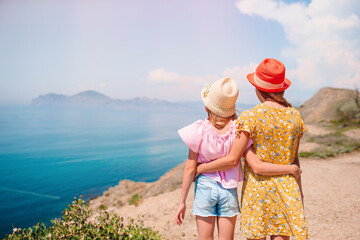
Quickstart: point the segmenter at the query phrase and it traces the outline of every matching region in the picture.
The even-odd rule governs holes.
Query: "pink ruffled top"
[[[229,129],[225,134],[219,135],[215,129],[208,120],[199,120],[177,131],[185,143],[193,152],[198,153],[198,162],[201,163],[209,162],[225,156],[229,154],[236,135],[236,129],[235,122],[231,120]],[[231,188],[236,188],[239,181],[243,181],[243,173],[240,161],[239,164],[234,168],[214,172],[204,173],[202,174],[221,183],[222,187],[230,189]],[[249,140],[248,148],[253,142]]]

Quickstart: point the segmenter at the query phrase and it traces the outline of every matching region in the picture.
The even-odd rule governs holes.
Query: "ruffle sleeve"
[[[250,111],[245,111],[241,113],[241,114],[238,118],[235,123],[236,125],[236,134],[240,134],[241,131],[245,131],[249,133],[251,139],[252,137],[253,139],[253,134],[254,132],[252,124],[252,120],[251,116],[252,112]]]
[[[204,121],[203,120],[199,120],[177,131],[184,143],[194,152],[197,153],[199,152],[199,148],[202,142],[203,138],[204,125]]]

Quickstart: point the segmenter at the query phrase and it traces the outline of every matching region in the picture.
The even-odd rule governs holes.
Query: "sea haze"
[[[86,200],[101,194],[111,186],[115,185],[121,180],[126,179],[149,182],[157,180],[163,174],[183,161],[187,156],[188,149],[177,135],[178,129],[199,119],[204,119],[206,115],[202,105],[197,103],[186,103],[178,112],[170,105],[171,112],[161,107],[161,111],[148,111],[94,108],[34,107],[0,107],[0,114],[0,196],[0,238],[11,232],[13,227],[30,227],[39,222],[44,222],[49,225],[49,220],[59,217],[66,206],[72,201],[74,196],[83,195]],[[189,111],[193,104],[196,111]]]

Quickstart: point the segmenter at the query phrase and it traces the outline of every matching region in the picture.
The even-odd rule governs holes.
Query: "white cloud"
[[[206,83],[210,83],[218,79],[218,75],[199,76],[183,75],[176,73],[166,71],[164,68],[160,68],[151,71],[146,78],[147,82],[151,83],[152,87],[153,87],[152,92],[156,95],[160,96],[163,98],[175,101],[194,100],[199,100],[200,92],[202,88]]]
[[[239,93],[238,102],[245,103],[254,103],[258,102],[258,100],[254,91],[254,87],[249,83],[247,79],[247,75],[255,71],[258,64],[252,62],[247,65],[241,66],[235,66],[231,68],[226,68],[224,72],[223,70],[222,76],[225,77],[230,77],[234,79],[237,83],[239,87]]]
[[[333,0],[312,0],[311,4],[299,3],[287,3],[275,0],[240,0],[235,4],[241,13],[252,16],[257,15],[267,20],[275,20],[283,27],[289,46],[283,48],[282,53],[286,61],[292,61],[296,63],[296,67],[287,69],[287,75],[300,92],[325,86],[344,87],[351,88],[360,86],[360,19],[358,14],[360,10],[360,1],[354,0],[337,1]],[[240,91],[239,102],[257,102],[253,89],[245,77],[255,70],[258,64],[252,62],[246,65],[229,67],[222,72],[218,72],[208,76],[191,76],[167,71],[162,68],[151,71],[147,77],[147,81],[152,83],[159,92],[167,94],[165,98],[176,100],[181,100],[184,96],[178,92],[185,93],[187,99],[198,100],[200,90],[205,83],[210,83],[222,77],[232,77],[237,81]]]
[[[224,72],[222,74],[223,77],[230,77],[234,79],[238,84],[241,91],[241,88],[247,88],[247,89],[252,87],[247,80],[247,75],[255,71],[258,64],[252,62],[247,65],[243,66],[235,66],[231,68],[226,68]]]
[[[181,85],[194,84],[199,85],[197,84],[202,84],[208,83],[214,80],[214,77],[216,80],[216,76],[196,76],[186,75],[182,76],[176,73],[167,72],[164,68],[160,68],[152,71],[148,74],[147,78],[146,78],[148,82],[157,83],[176,83]]]
[[[355,85],[360,86],[360,21],[359,17],[360,9],[360,1],[356,0],[346,0],[342,1],[334,0],[312,0],[311,4],[299,3],[292,3],[288,4],[281,1],[271,0],[240,0],[235,4],[241,13],[249,15],[257,15],[269,20],[275,20],[283,26],[286,36],[290,43],[291,47],[283,49],[282,54],[290,60],[295,60],[297,64],[296,69],[289,69],[288,76],[306,88],[329,86],[353,88]]]
[[[181,82],[181,76],[175,73],[171,73],[167,72],[162,68],[160,68],[150,72],[147,78],[147,79],[149,82],[162,83],[167,83],[174,82],[178,83]]]
[[[165,69],[161,68],[151,71],[147,76],[146,80],[154,85],[154,90],[155,94],[161,94],[162,97],[167,99],[176,101],[183,100],[189,100],[200,101],[200,91],[206,83],[211,83],[223,77],[231,77],[236,81],[240,89],[240,93],[238,101],[244,103],[253,103],[257,102],[256,96],[255,96],[252,85],[247,80],[246,75],[255,71],[257,64],[255,63],[251,63],[244,66],[235,66],[226,68],[222,73],[217,73],[206,76],[189,76],[176,73],[167,72]]]

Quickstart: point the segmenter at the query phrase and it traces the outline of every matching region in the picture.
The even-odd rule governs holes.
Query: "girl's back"
[[[241,218],[242,223],[241,227],[247,237],[254,238],[260,238],[267,235],[282,235],[287,236],[294,235],[298,239],[307,239],[308,235],[306,221],[302,203],[300,190],[295,178],[291,175],[267,176],[255,174],[247,163],[245,166],[245,175],[242,193],[242,213]],[[302,135],[305,128],[304,124],[298,111],[292,107],[280,108],[271,107],[263,103],[249,110],[242,113],[237,122],[238,126],[238,131],[245,131],[249,133],[254,142],[253,146],[257,155],[261,160],[277,164],[292,164],[296,156],[299,139]]]
[[[234,122],[236,118],[235,105],[239,90],[235,81],[230,78],[224,78],[217,81],[212,84],[205,85],[201,92],[201,96],[208,114],[208,119],[197,121],[179,130],[178,133],[182,139],[189,148],[189,156],[184,171],[182,188],[179,205],[175,218],[178,225],[182,224],[186,209],[185,201],[193,179],[196,172],[197,164],[211,161],[219,158],[228,155],[234,142],[236,129]],[[211,172],[197,176],[195,182],[195,186],[194,201],[192,211],[196,218],[199,239],[212,239],[216,222],[218,226],[219,238],[224,239],[229,239],[233,237],[237,214],[239,214],[239,206],[237,192],[237,187],[238,181],[242,181],[242,172],[241,165],[239,164],[235,167],[227,170]]]
[[[228,155],[236,135],[236,130],[235,123],[232,119],[223,131],[217,129],[207,120],[199,120],[179,130],[178,132],[181,138],[192,151],[198,153],[198,163],[202,163],[209,162]],[[220,182],[223,187],[228,188],[237,188],[238,181],[242,181],[243,177],[241,166],[240,164],[236,167],[231,169],[220,171],[206,173],[202,174],[215,180],[215,181]]]
[[[293,163],[296,152],[299,139],[299,135],[301,137],[305,127],[299,113],[296,109],[291,107],[283,108],[278,108],[267,106],[266,104],[262,103],[249,110],[242,113],[237,123],[244,128],[244,130],[250,133],[250,137],[254,142],[253,147],[256,152],[258,157],[264,161],[279,164],[289,164]]]

